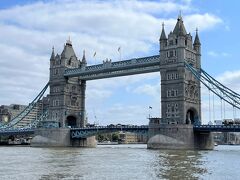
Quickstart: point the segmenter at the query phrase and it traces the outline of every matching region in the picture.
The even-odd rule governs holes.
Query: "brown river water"
[[[179,179],[214,179],[218,180],[233,179],[240,179],[238,170],[240,166],[240,146],[218,146],[212,151],[193,151],[171,150],[151,150],[147,149],[145,144],[139,145],[101,145],[96,148],[41,148],[0,146],[0,153],[1,157],[0,164],[0,180],[6,180],[18,179],[23,180],[54,180],[63,179],[70,180],[74,179],[87,180],[136,180]]]

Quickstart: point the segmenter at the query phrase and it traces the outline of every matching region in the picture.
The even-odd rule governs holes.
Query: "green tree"
[[[117,142],[119,140],[119,136],[118,133],[113,133],[112,136],[112,141]]]

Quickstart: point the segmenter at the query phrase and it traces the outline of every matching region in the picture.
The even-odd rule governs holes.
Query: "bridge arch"
[[[77,127],[77,120],[76,116],[72,115],[71,115],[67,116],[67,117],[65,121],[65,125],[68,127],[72,127],[71,128]]]
[[[186,124],[194,124],[198,123],[199,117],[197,110],[194,108],[189,108],[186,112]]]

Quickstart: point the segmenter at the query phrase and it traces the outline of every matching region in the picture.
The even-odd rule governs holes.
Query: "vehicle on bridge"
[[[227,126],[230,125],[240,125],[240,119],[224,119],[222,123],[222,124]]]

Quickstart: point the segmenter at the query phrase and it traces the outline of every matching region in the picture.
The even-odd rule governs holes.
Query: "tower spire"
[[[196,28],[196,34],[194,42],[193,46],[194,44],[194,46],[197,45],[201,45],[198,34],[198,28]]]
[[[54,45],[52,48],[52,52],[50,60],[54,60],[55,58]]]
[[[182,15],[181,10],[178,16],[177,22],[173,31],[173,34],[176,34],[178,37],[180,35],[185,36],[187,34],[184,24],[183,25]]]
[[[160,38],[160,42],[162,40],[166,40],[167,39],[164,28],[164,21],[162,24],[162,30]]]
[[[179,12],[178,19],[181,20],[182,20],[182,11],[180,10]]]
[[[83,64],[87,64],[86,58],[85,55],[85,50],[83,50],[83,54],[82,61]]]
[[[72,42],[70,38],[70,35],[66,43],[66,45],[72,46]]]

